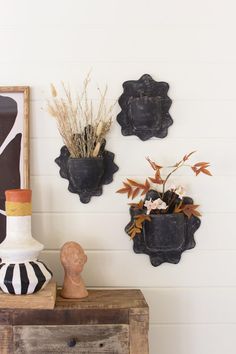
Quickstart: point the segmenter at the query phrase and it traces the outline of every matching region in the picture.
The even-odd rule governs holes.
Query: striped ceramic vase
[[[36,292],[43,288],[48,283],[52,276],[51,272],[44,263],[38,260],[38,256],[43,248],[43,245],[34,239],[31,234],[31,190],[25,189],[6,190],[6,193],[7,234],[5,239],[0,245],[0,256],[1,260],[0,265],[0,287],[3,292],[13,294],[31,294]]]

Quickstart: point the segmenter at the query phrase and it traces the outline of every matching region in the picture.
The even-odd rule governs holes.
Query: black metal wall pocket
[[[60,156],[55,159],[55,161],[60,168],[60,176],[68,180],[69,182],[68,189],[70,192],[78,194],[82,203],[89,203],[92,196],[101,196],[103,189],[103,185],[110,184],[113,180],[113,174],[118,170],[118,166],[114,162],[114,154],[109,151],[103,150],[99,157],[81,158],[71,158],[68,150],[65,144],[61,149]],[[104,147],[105,149],[105,141],[104,143]]]
[[[117,117],[117,121],[121,126],[123,135],[137,135],[142,141],[147,140],[152,137],[156,137],[163,138],[167,136],[169,126],[173,124],[173,121],[169,113],[169,109],[172,102],[167,94],[169,87],[168,83],[164,82],[158,82],[152,79],[151,75],[145,74],[138,80],[127,81],[123,83],[123,88],[124,90],[118,101],[122,110]]]
[[[135,253],[141,253],[149,255],[152,266],[157,266],[165,262],[177,264],[180,260],[181,256],[184,251],[195,247],[194,233],[200,226],[201,222],[199,218],[192,216],[189,218],[182,213],[171,213],[169,214],[164,214],[150,215],[152,221],[145,221],[143,228],[141,233],[136,235],[133,240],[133,248]],[[126,233],[127,233],[134,220],[136,214],[144,214],[146,210],[134,210],[131,206],[130,210],[131,220],[125,229]],[[188,197],[183,197],[183,204],[193,204],[193,200]],[[152,193],[156,191],[149,191]]]

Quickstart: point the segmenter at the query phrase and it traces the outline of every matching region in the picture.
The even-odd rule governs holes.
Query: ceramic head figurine
[[[64,279],[63,287],[61,292],[61,296],[65,298],[83,298],[89,295],[86,289],[85,285],[81,276],[81,272],[83,271],[84,265],[87,261],[87,257],[84,252],[83,248],[77,243],[72,241],[64,244],[61,249],[60,256],[61,262],[65,272]]]

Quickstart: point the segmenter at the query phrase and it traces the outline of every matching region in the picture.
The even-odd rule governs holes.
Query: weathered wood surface
[[[149,311],[148,306],[140,290],[89,290],[89,297],[80,300],[76,299],[64,299],[58,294],[54,310],[25,309],[18,309],[0,310],[0,328],[3,334],[2,329],[12,325],[14,329],[14,335],[15,351],[9,352],[18,354],[29,353],[77,353],[84,354],[91,353],[124,354],[128,353],[133,354],[148,354],[148,317]],[[73,338],[77,339],[77,344],[73,347],[68,347],[67,342]],[[94,334],[96,339],[91,340]],[[5,336],[8,336],[8,332],[6,332]],[[126,350],[126,343],[128,347]]]
[[[90,324],[129,324],[129,309],[110,309],[106,310],[96,309],[57,309],[52,310],[30,310],[24,311],[20,310],[12,314],[12,325],[61,325],[65,324],[69,325]]]
[[[70,353],[91,354],[100,354],[104,353],[109,354],[129,354],[129,325],[103,325],[85,326],[80,326],[21,326],[14,327],[14,354],[42,354],[55,353],[66,354]]]
[[[91,309],[95,308],[98,309],[112,309],[147,307],[147,304],[143,295],[141,291],[137,289],[120,289],[118,290],[88,290],[89,294],[86,298],[78,300],[79,299],[65,299],[60,296],[60,290],[58,290],[58,294],[57,298],[56,307],[65,308]]]
[[[0,326],[0,353],[3,354],[12,354],[13,352],[13,330],[11,326]]]
[[[129,324],[130,326],[130,354],[148,354],[149,352],[148,338],[149,322],[149,315],[148,308],[144,309],[131,309],[130,312]]]
[[[11,325],[12,323],[12,312],[8,310],[1,310],[0,308],[0,325]]]
[[[9,308],[10,309],[53,309],[55,305],[56,297],[56,282],[50,282],[45,288],[38,292],[34,294],[26,295],[13,295],[4,293],[0,290],[0,308],[5,309]],[[1,324],[1,319],[0,322]]]
[[[66,324],[70,325],[83,324],[125,324],[129,323],[129,309],[139,308],[139,311],[145,311],[148,307],[146,302],[142,294],[139,290],[89,290],[89,296],[86,298],[78,300],[79,299],[64,299],[59,296],[57,296],[56,304],[54,310],[44,310],[30,309],[24,310],[18,309],[17,311],[11,310],[0,310],[0,324],[25,325],[61,325]]]

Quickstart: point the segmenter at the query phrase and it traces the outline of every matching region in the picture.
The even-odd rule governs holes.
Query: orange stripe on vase
[[[6,210],[6,215],[9,216],[27,216],[32,215],[32,208],[31,201],[32,191],[29,189],[15,189],[13,190],[9,190],[5,191],[6,199],[6,204],[5,202]]]
[[[29,189],[13,189],[11,190],[7,190],[5,191],[6,201],[12,202],[25,203],[30,203],[31,201],[32,191]]]

